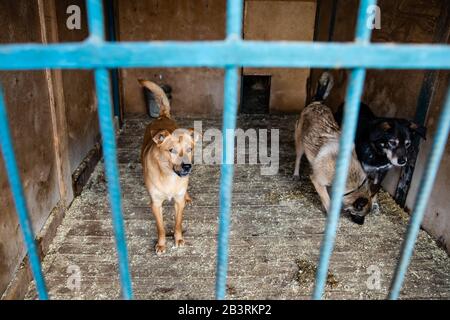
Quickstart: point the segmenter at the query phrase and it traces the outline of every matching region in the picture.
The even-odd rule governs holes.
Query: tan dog
[[[297,122],[295,130],[296,154],[296,160],[294,176],[299,176],[300,161],[304,152],[312,168],[311,180],[321,199],[323,205],[328,213],[330,206],[330,199],[328,191],[332,184],[335,172],[336,163],[339,147],[339,142],[340,132],[339,127],[334,118],[331,110],[320,102],[314,102],[306,107],[302,112],[300,118]],[[346,186],[346,190],[343,199],[343,210],[350,214],[353,221],[359,224],[363,224],[365,217],[370,211],[372,204],[372,197],[367,176],[357,158],[355,151],[353,149]]]
[[[180,247],[185,245],[182,233],[182,220],[185,203],[192,201],[187,192],[189,177],[192,167],[193,147],[198,136],[193,129],[178,129],[176,122],[170,118],[170,105],[166,95],[160,87],[151,81],[139,80],[140,84],[152,91],[155,99],[160,108],[160,117],[152,122],[147,126],[141,152],[141,159],[145,183],[152,200],[152,210],[155,217],[158,235],[158,241],[156,245],[156,254],[163,254],[166,250],[166,234],[163,220],[162,205],[164,201],[174,199],[175,203],[175,225],[174,232],[175,246]]]

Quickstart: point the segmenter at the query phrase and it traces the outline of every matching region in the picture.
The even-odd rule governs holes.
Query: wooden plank
[[[434,70],[426,71],[418,99],[415,117],[415,122],[420,125],[426,126],[427,117],[429,109],[432,104],[435,93],[438,86],[438,76],[440,71]],[[416,135],[412,140],[410,151],[408,155],[409,161],[404,167],[402,167],[394,198],[401,207],[405,207],[408,194],[412,180],[418,155],[421,138]],[[446,1],[442,1],[441,13],[436,24],[436,28],[434,32],[433,43],[447,43],[450,36],[450,2]],[[430,135],[428,131],[428,136]]]

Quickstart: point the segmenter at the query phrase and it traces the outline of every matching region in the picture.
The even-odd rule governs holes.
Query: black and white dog
[[[361,103],[355,141],[356,153],[365,170],[373,184],[374,191],[378,191],[382,181],[389,170],[394,167],[401,167],[406,165],[408,161],[408,155],[410,150],[412,139],[416,135],[424,139],[426,138],[426,128],[406,119],[378,117],[371,111],[368,105]],[[341,105],[335,116],[338,123],[340,124],[342,119],[344,105]]]

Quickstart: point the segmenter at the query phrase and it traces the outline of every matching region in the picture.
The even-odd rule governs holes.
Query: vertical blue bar
[[[123,298],[128,300],[133,298],[130,270],[129,272],[128,254],[122,210],[120,184],[117,160],[116,143],[111,104],[111,96],[110,79],[108,69],[95,69],[95,80],[98,105],[98,111],[104,158],[104,162],[110,201],[112,217],[119,263],[120,278]],[[89,24],[91,41],[103,41],[104,35],[102,0],[88,0],[88,20]]]
[[[426,206],[433,188],[434,183],[439,167],[440,162],[443,155],[450,130],[450,85],[447,92],[446,101],[440,116],[436,130],[434,141],[429,155],[416,198],[414,208],[409,223],[405,239],[403,243],[401,255],[390,290],[389,299],[394,300],[398,299],[400,292],[413,252],[415,244],[425,212]]]
[[[216,299],[223,300],[226,295],[226,286],[228,263],[228,247],[230,223],[230,213],[232,197],[232,188],[234,169],[234,133],[236,125],[236,119],[238,103],[238,68],[235,66],[229,66],[225,69],[224,90],[223,132],[223,150],[221,170],[220,189],[220,198],[218,241],[216,280]],[[242,25],[243,0],[228,0],[227,5],[227,41],[241,41]]]
[[[35,280],[37,293],[41,300],[47,300],[48,298],[45,282],[42,272],[40,261],[36,245],[33,231],[29,217],[25,198],[15,157],[7,116],[6,108],[2,89],[0,88],[0,145],[4,160],[5,168],[16,208],[26,247],[33,276]]]
[[[243,9],[243,0],[227,0],[227,6],[226,27],[226,31],[227,39],[231,39],[240,40],[242,37],[242,31]]]
[[[98,42],[104,41],[105,35],[105,30],[103,14],[103,7],[102,0],[87,0],[87,16],[89,31],[89,35],[90,39],[96,41],[100,41]]]
[[[347,177],[356,130],[361,98],[363,90],[366,71],[361,68],[352,70],[347,88],[346,99],[340,139],[338,157],[336,163],[335,175],[332,187],[330,210],[327,217],[327,222],[321,247],[318,267],[316,275],[316,281],[313,294],[313,299],[317,300],[321,299],[325,288],[330,259],[333,251],[334,245],[345,188]],[[370,42],[371,30],[368,26],[369,16],[369,7],[376,5],[376,0],[361,0],[357,20],[355,41],[365,43]]]
[[[223,125],[223,156],[222,158],[220,188],[219,192],[220,198],[218,241],[217,266],[216,279],[216,298],[221,300],[225,298],[226,290],[226,284],[228,264],[228,244],[230,224],[230,212],[232,197],[232,188],[234,169],[234,135],[236,120],[238,92],[238,72],[236,67],[228,67],[225,71],[225,81]],[[226,134],[232,132],[233,134]]]

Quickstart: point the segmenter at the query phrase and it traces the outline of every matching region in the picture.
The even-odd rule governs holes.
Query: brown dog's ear
[[[202,134],[195,130],[193,129],[195,128],[189,128],[188,130],[195,144],[202,136]]]
[[[153,138],[152,138],[154,142],[158,145],[161,145],[166,139],[168,137],[171,135],[169,131],[165,130],[162,130],[158,131],[154,134],[152,134]]]

